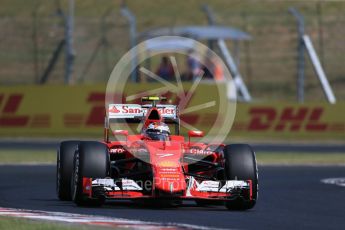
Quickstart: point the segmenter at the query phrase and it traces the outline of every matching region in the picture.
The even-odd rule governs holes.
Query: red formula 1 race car
[[[108,110],[108,114],[105,119],[105,135],[103,142],[89,141],[65,141],[60,144],[57,155],[57,193],[60,200],[72,200],[78,205],[100,205],[109,199],[122,199],[163,203],[168,202],[179,204],[184,200],[195,200],[198,205],[223,204],[229,209],[236,210],[251,209],[256,204],[258,189],[258,178],[255,154],[251,147],[245,144],[211,144],[192,142],[191,138],[204,136],[202,131],[188,131],[189,139],[186,141],[184,136],[179,135],[180,123],[177,105],[155,104],[163,98],[157,97],[147,97],[142,99],[150,104],[110,104]],[[139,123],[141,130],[140,134],[130,136],[127,130],[116,130],[112,133],[118,138],[114,141],[109,141],[110,125],[121,122]],[[170,131],[169,125],[174,129],[174,136]]]

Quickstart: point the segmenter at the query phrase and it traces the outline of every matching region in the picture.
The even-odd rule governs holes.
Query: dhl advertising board
[[[80,86],[14,86],[0,87],[0,136],[5,137],[83,137],[102,137],[104,124],[105,94],[105,85]],[[228,137],[232,138],[279,139],[300,139],[345,140],[345,103],[341,102],[334,105],[323,103],[307,103],[303,104],[276,102],[268,103],[238,103],[234,123]],[[203,130],[218,117],[222,115],[218,107],[214,106],[205,110],[195,111],[183,116],[181,120],[193,127]],[[191,97],[189,102],[191,106],[200,104],[220,95],[213,84],[201,84],[199,88]],[[143,92],[156,86],[152,83],[127,85],[124,94],[128,95]],[[176,92],[168,92],[163,95],[169,98],[169,102],[173,104],[178,103],[178,98]],[[133,101],[129,103],[139,103]]]

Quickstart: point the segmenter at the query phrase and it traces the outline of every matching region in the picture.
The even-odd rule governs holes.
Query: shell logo
[[[178,163],[173,161],[159,161],[158,163],[157,161],[157,166],[162,167],[177,167],[178,165]]]

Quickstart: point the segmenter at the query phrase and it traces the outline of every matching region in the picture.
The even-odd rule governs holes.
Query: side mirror
[[[128,134],[128,130],[114,130],[113,133],[114,136],[125,136],[125,140],[127,143]]]
[[[203,137],[204,136],[204,132],[202,131],[197,131],[191,130],[189,131],[188,132],[188,136],[191,137]]]
[[[190,130],[189,132],[188,130],[189,142],[189,146],[190,144],[190,138],[193,137],[203,137],[204,136],[204,132],[202,131],[198,131]]]
[[[128,130],[117,130],[113,131],[113,133],[116,137],[116,135],[119,136],[126,136],[127,138],[128,134]]]

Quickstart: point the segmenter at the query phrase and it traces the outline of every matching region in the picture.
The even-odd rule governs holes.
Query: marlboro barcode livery
[[[199,205],[214,204],[225,204],[228,209],[248,209],[253,208],[257,200],[258,184],[258,178],[255,154],[251,147],[245,144],[233,144],[229,145],[213,143],[203,143],[191,141],[191,138],[203,138],[204,132],[196,130],[189,130],[187,139],[180,134],[180,120],[177,105],[157,104],[165,98],[153,97],[146,97],[142,99],[143,104],[111,104],[107,107],[108,112],[105,119],[104,141],[64,141],[59,145],[57,161],[57,195],[62,200],[72,200],[78,205],[100,205],[110,199],[131,199],[137,201],[163,201],[173,204],[180,204],[183,200],[192,199]],[[138,123],[141,128],[137,134],[130,136],[128,130],[111,130],[109,125],[121,122]],[[110,141],[110,135],[114,135],[116,140]]]

